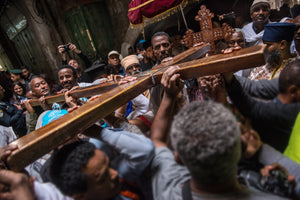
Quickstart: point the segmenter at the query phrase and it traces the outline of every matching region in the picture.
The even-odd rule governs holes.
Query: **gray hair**
[[[241,31],[243,30],[239,28],[235,28],[235,32],[238,33],[240,32],[242,35],[245,42],[246,40],[245,39],[245,35],[243,31]]]
[[[171,141],[180,158],[190,171],[192,177],[199,183],[209,185],[216,183],[226,182],[227,179],[235,175],[238,161],[239,161],[241,153],[240,131],[235,116],[221,104],[211,101],[205,101],[203,102],[194,102],[182,108],[179,113],[175,117],[171,129]]]

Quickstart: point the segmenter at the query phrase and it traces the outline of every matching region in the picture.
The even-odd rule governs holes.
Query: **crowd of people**
[[[94,66],[87,56],[72,43],[57,46],[63,60],[57,74],[57,83],[50,82],[45,75],[34,75],[27,66],[2,73],[0,83],[0,176],[0,199],[32,200],[30,199],[53,200],[135,199],[157,200],[181,199],[185,200],[208,199],[300,199],[300,117],[300,30],[299,26],[300,12],[287,21],[286,18],[280,22],[270,22],[270,4],[268,0],[254,0],[250,10],[251,22],[224,39],[227,48],[220,50],[226,55],[247,47],[266,44],[266,55],[265,64],[255,68],[195,78],[190,80],[182,80],[177,65],[169,66],[163,74],[160,83],[140,94],[111,114],[80,133],[74,138],[27,166],[22,173],[5,169],[5,161],[18,146],[9,143],[44,126],[98,97],[85,98],[74,98],[70,92],[81,88],[115,81],[120,85],[137,80],[137,75],[173,58],[171,37],[166,32],[157,32],[147,41],[138,42],[135,53],[132,48],[128,48],[128,55],[124,56],[114,49],[107,54],[107,65],[103,65],[92,77],[83,67],[81,62],[88,68]],[[63,94],[66,101],[50,104],[45,100],[53,94]],[[77,55],[82,61],[73,58],[68,61],[68,51]],[[40,106],[32,106],[29,101],[33,99],[38,100]]]

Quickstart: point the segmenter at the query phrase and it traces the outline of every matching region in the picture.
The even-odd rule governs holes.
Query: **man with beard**
[[[157,32],[152,36],[151,43],[152,43],[153,53],[156,59],[156,65],[159,65],[164,59],[168,60],[167,59],[172,57],[172,48],[171,39],[169,35],[167,33],[163,32]],[[159,107],[162,100],[164,90],[162,85],[157,85],[156,87],[152,87],[150,91],[150,110],[156,115],[157,112]]]
[[[151,39],[153,50],[154,55],[156,58],[156,65],[160,64],[164,58],[172,57],[172,50],[171,39],[169,35],[167,33],[163,32],[156,32],[152,37],[152,41]]]
[[[261,44],[262,44],[262,37],[264,33],[264,26],[269,23],[270,9],[270,7],[269,0],[254,0],[254,1],[250,9],[250,13],[252,20],[252,22],[243,27],[242,31],[244,32],[245,37],[246,41],[248,44],[248,46],[255,46]]]
[[[25,82],[30,83],[30,82],[32,79],[34,75],[29,69],[29,67],[25,66],[21,66],[22,73],[23,79],[24,77]]]
[[[290,23],[272,23],[266,25],[264,34],[262,39],[263,39],[264,44],[267,44],[267,48],[268,54],[265,65],[254,69],[249,76],[249,79],[253,80],[270,79],[270,80],[278,77],[282,69],[289,63],[296,59],[291,56],[290,50],[290,46],[293,39],[295,29],[295,25]]]
[[[132,120],[148,112],[149,110],[149,99],[146,98],[143,94],[139,94],[138,96],[133,99],[128,103],[124,105],[115,111],[115,116],[122,119]],[[131,76],[137,74],[141,72],[141,67],[137,56],[135,55],[130,55],[122,59],[121,63],[125,70],[126,74],[126,75]]]
[[[153,55],[153,51],[150,41],[146,41],[143,45],[144,49],[141,53],[143,57],[143,59],[140,63],[142,70],[143,71],[145,71],[151,69],[154,65],[155,62],[153,60],[154,56]]]
[[[138,57],[135,55],[130,55],[128,56],[123,59],[122,58],[121,65],[124,67],[126,75],[130,75],[129,76],[137,74],[141,72],[142,70],[141,71],[141,66],[139,62]]]

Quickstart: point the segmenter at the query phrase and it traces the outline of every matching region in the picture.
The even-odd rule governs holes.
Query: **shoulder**
[[[155,154],[154,158],[152,162],[152,166],[151,167],[155,174],[156,175],[161,174],[159,175],[160,177],[164,176],[166,180],[167,179],[174,179],[178,178],[180,179],[184,177],[190,177],[189,173],[186,167],[182,165],[180,165],[175,161],[174,156],[172,151],[166,147],[159,147],[155,149]]]
[[[73,199],[69,197],[64,195],[51,183],[41,183],[37,181],[34,181],[34,189],[35,195],[37,199],[48,199],[65,200],[70,200]]]
[[[190,179],[190,174],[186,167],[180,165],[175,162],[173,154],[168,148],[164,147],[160,147],[155,149],[155,156],[153,160],[151,168],[152,172],[152,181],[153,195],[155,199],[165,200],[174,199],[182,199],[182,187],[184,183]]]
[[[249,23],[242,28],[242,30],[245,34],[252,30],[253,32],[253,28],[252,25],[253,27],[253,22],[252,22],[250,23]]]

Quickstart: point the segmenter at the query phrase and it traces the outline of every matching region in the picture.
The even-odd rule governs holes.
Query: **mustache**
[[[138,74],[143,71],[140,70],[137,70],[133,72],[132,75]]]

